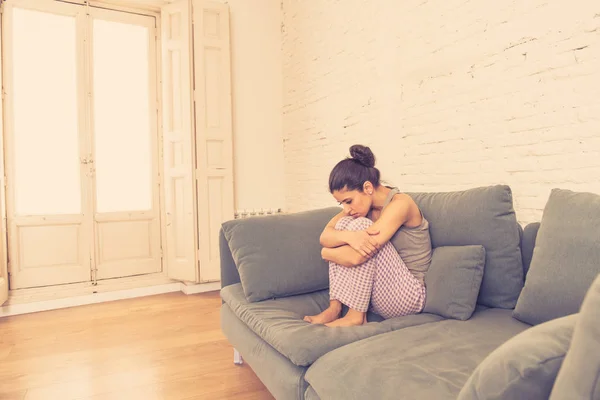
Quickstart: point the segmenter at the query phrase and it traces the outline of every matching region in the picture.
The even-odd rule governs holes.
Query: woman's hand
[[[347,232],[348,238],[348,244],[355,250],[363,256],[369,259],[374,256],[381,247],[381,245],[374,236],[378,235],[379,231],[369,228],[367,230],[361,231],[355,231]]]

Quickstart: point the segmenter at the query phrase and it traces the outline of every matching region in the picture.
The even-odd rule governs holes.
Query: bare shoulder
[[[404,193],[396,193],[393,197],[390,202],[390,204],[394,203],[397,205],[395,206],[404,207],[410,207],[414,205],[416,206],[416,204],[412,198],[408,195]]]
[[[399,193],[394,195],[390,203],[390,205],[394,202],[394,208],[401,212],[406,214],[406,220],[405,225],[408,227],[415,227],[421,224],[422,218],[420,210],[418,206],[414,200],[407,194],[403,193]]]

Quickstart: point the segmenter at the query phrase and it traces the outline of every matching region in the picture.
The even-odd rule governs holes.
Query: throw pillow
[[[486,249],[480,245],[472,245],[468,246],[449,246],[433,248],[432,260],[428,271],[425,276],[425,282],[427,289],[426,303],[423,311],[449,318],[461,320],[466,320],[470,318],[475,309],[484,271]]]
[[[549,400],[585,400],[600,399],[600,275],[599,275],[586,295],[574,329],[571,345],[556,380]]]
[[[589,193],[581,193],[560,189],[553,189],[543,213],[530,267],[526,277],[525,284],[514,311],[514,317],[521,321],[534,325],[556,318],[579,312],[583,299],[593,280],[600,271],[600,195]]]
[[[255,302],[276,297],[282,297],[311,292],[329,288],[328,264],[321,256],[320,236],[325,226],[341,210],[335,206],[323,209],[314,210],[290,214],[255,217],[228,221],[222,224],[222,229],[229,246],[234,262],[238,269],[242,286],[248,302]]]
[[[476,368],[459,393],[458,400],[497,399],[501,400],[524,399],[547,399],[550,394],[557,375],[567,351],[578,315],[575,314],[538,325],[522,332],[505,342],[486,357]]]

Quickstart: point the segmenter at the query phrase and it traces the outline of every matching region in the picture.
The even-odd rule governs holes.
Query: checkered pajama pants
[[[409,270],[391,243],[387,242],[378,252],[375,256],[358,266],[354,267],[345,267],[332,262],[329,263],[330,294],[330,300],[338,300],[352,309],[362,312],[371,311],[385,318],[389,318],[421,312],[425,303],[426,291],[424,286]],[[359,231],[367,229],[373,222],[367,218],[344,217],[335,225],[337,230]]]

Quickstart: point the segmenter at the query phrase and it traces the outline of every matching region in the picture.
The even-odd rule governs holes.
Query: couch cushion
[[[541,324],[526,330],[510,339],[497,348],[479,364],[462,389],[457,400],[498,399],[547,399],[566,354],[570,344],[573,331],[578,315],[571,315]]]
[[[530,326],[511,318],[511,310],[493,309],[478,309],[468,321],[447,320],[403,329],[369,338],[332,351],[315,362],[307,371],[305,378],[321,399],[455,399],[463,385],[476,367],[487,355],[504,342]]]
[[[600,271],[600,207],[600,195],[589,193],[577,193],[569,190],[553,189],[543,212],[541,223],[537,236],[530,268],[527,275],[525,285],[516,305],[514,314],[516,318],[531,324],[536,324],[578,312],[581,306],[583,299],[593,280]]]
[[[307,366],[329,351],[361,339],[402,328],[442,320],[440,316],[429,314],[419,314],[395,318],[381,322],[371,322],[359,327],[340,327],[332,328],[321,325],[316,325],[303,321],[303,316],[317,314],[329,306],[328,291],[322,291],[306,294],[253,303],[247,302],[240,284],[234,284],[221,289],[221,297],[236,315],[255,333],[295,364],[299,366]],[[368,315],[368,321],[372,320],[373,315]]]
[[[448,246],[438,247],[433,250],[431,265],[425,276],[425,282],[427,289],[426,303],[423,310],[425,312],[439,315],[448,318],[463,320],[469,319],[475,309],[482,279],[485,262],[485,248],[479,244],[471,246]]]
[[[455,192],[439,193],[408,193],[419,206],[430,223],[430,230],[433,247],[472,245],[483,245],[486,251],[486,264],[478,302],[486,306],[513,309],[523,286],[523,275],[519,229],[513,205],[512,193],[510,187],[505,185],[497,185]]]
[[[291,214],[277,215],[241,219],[228,221],[222,224],[223,233],[228,242],[231,253],[239,272],[241,282],[247,299],[251,302],[277,297],[306,293],[328,288],[328,264],[321,256],[320,236],[324,228],[331,218],[341,211],[339,207],[328,208]]]
[[[600,399],[600,274],[595,280],[585,297],[576,323],[568,353],[559,372],[549,400],[577,400]]]

